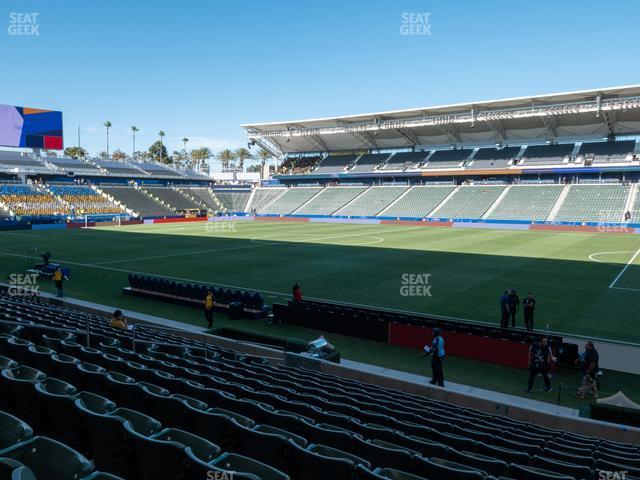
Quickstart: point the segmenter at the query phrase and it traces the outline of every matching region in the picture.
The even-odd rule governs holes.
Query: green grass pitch
[[[66,295],[133,311],[137,311],[204,326],[202,315],[193,309],[122,295],[121,290],[127,283],[127,273],[131,271],[261,290],[267,302],[287,301],[293,282],[299,282],[305,296],[393,308],[498,323],[498,297],[505,288],[516,288],[522,296],[531,289],[538,300],[536,327],[561,332],[640,343],[639,311],[640,289],[640,254],[630,263],[640,246],[640,238],[635,235],[465,229],[387,225],[361,225],[238,221],[216,225],[209,223],[165,224],[66,230],[0,232],[0,275],[4,280],[12,273],[21,273],[38,260],[38,252],[51,251],[54,260],[72,268],[71,281],[66,284]],[[450,356],[445,369],[448,380],[516,395],[524,395],[526,372]],[[331,334],[330,339],[346,358],[409,372],[430,375],[428,365],[415,351]],[[265,334],[311,340],[320,332],[289,326],[268,326],[264,322],[231,320],[217,315],[216,325],[261,332]],[[609,395],[621,389],[636,401],[640,400],[640,383],[637,376],[609,371],[601,395]],[[577,371],[559,369],[553,385],[565,384],[559,403],[575,408],[586,404],[570,395],[578,383]],[[402,296],[402,274],[430,274],[431,296]],[[530,397],[554,403],[558,397],[535,391]],[[52,283],[41,283],[42,290],[53,292]]]
[[[29,251],[33,248],[53,252],[53,259],[72,267],[72,281],[67,285],[68,295],[104,303],[122,304],[120,290],[126,283],[126,273],[132,271],[261,290],[268,302],[288,298],[292,283],[299,282],[306,296],[498,323],[498,296],[507,288],[516,288],[522,298],[531,290],[537,299],[536,329],[548,327],[552,331],[640,343],[640,256],[626,266],[640,247],[640,238],[633,235],[439,228],[418,226],[251,222],[236,221],[217,225],[211,223],[163,224],[91,229],[5,232],[0,235],[0,273],[5,277],[10,273],[23,271],[36,254]],[[402,296],[402,274],[430,274],[431,296]]]

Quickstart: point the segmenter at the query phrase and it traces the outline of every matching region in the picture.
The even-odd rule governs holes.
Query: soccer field
[[[535,231],[516,231],[405,226],[237,221],[229,223],[189,223],[64,230],[4,232],[0,234],[0,272],[4,278],[13,273],[20,273],[39,258],[30,250],[51,251],[54,260],[72,268],[71,282],[67,283],[67,295],[107,304],[132,306],[136,299],[123,300],[121,288],[127,285],[127,272],[137,272],[260,290],[268,303],[288,298],[292,283],[300,283],[304,296],[423,312],[495,323],[499,321],[498,298],[506,288],[516,288],[522,298],[531,290],[537,299],[536,328],[548,327],[553,331],[635,342],[640,342],[640,313],[637,307],[640,299],[640,238],[634,235]],[[430,296],[404,296],[401,291],[403,274],[429,274]]]

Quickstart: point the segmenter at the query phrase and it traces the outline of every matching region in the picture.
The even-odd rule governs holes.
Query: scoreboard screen
[[[36,148],[59,150],[63,149],[63,133],[62,112],[42,109],[4,105],[0,105],[0,146],[11,147]]]

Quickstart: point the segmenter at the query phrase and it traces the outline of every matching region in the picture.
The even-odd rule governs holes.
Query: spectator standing
[[[575,391],[575,396],[579,398],[585,398],[586,394],[591,394],[596,399],[598,395],[597,380],[597,374],[599,370],[599,355],[592,341],[588,341],[585,345],[585,350],[576,361],[580,365],[582,376],[582,385]]]
[[[297,283],[293,285],[292,290],[293,300],[298,304],[302,302],[302,295],[300,285]]]
[[[214,300],[213,291],[208,288],[204,303],[204,308],[205,318],[207,322],[208,328],[211,329],[213,324],[213,320]]]
[[[423,355],[431,355],[432,381],[431,379],[430,384],[444,387],[443,361],[445,356],[444,343],[440,328],[433,328],[433,337],[431,346],[425,346]]]
[[[530,332],[533,331],[534,325],[534,313],[536,304],[536,300],[533,296],[532,292],[529,292],[526,298],[522,302],[524,317],[525,326],[526,330]]]
[[[527,393],[531,393],[533,388],[533,384],[536,377],[539,373],[542,377],[545,385],[544,392],[550,392],[553,390],[551,386],[548,374],[549,369],[552,358],[553,358],[551,350],[546,337],[541,337],[529,347],[529,373]]]
[[[64,275],[60,268],[61,267],[56,267],[56,268],[53,273],[53,279],[55,286],[57,290],[57,297],[63,298],[64,294]]]
[[[509,315],[509,300],[508,291],[505,291],[500,298],[501,321],[500,324],[502,328],[508,327]]]
[[[516,315],[520,305],[520,300],[515,289],[511,289],[508,295],[509,309],[509,313],[511,320],[511,327],[515,329],[516,321]]]

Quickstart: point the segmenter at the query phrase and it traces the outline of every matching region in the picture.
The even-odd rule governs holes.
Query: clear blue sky
[[[441,0],[437,1],[381,0],[299,1],[279,0],[177,1],[4,0],[0,5],[0,62],[0,103],[63,110],[66,146],[76,144],[76,124],[81,125],[83,145],[93,154],[105,149],[104,120],[113,121],[111,147],[131,151],[130,125],[140,126],[139,147],[153,142],[159,129],[166,131],[169,150],[180,148],[183,135],[193,139],[189,147],[208,145],[214,150],[245,145],[241,123],[285,120],[358,113],[639,83],[640,64],[637,60],[639,1],[596,1]],[[40,36],[11,36],[8,32],[11,12],[36,12]],[[429,12],[430,36],[401,36],[402,13]]]

